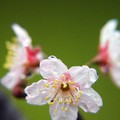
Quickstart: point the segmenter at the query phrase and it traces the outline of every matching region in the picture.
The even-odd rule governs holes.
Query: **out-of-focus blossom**
[[[100,64],[100,67],[103,73],[107,73],[110,72],[111,78],[112,76],[114,82],[115,82],[116,85],[120,87],[120,31],[116,30],[117,24],[118,24],[117,20],[113,19],[109,21],[108,21],[102,29],[101,31],[100,38],[99,52],[97,56],[94,58],[93,62],[96,62],[99,66]]]
[[[10,71],[2,78],[1,83],[7,88],[12,90],[18,83],[19,85],[21,80],[26,80],[28,76],[34,73],[38,73],[39,65],[40,61],[44,58],[44,56],[43,52],[42,52],[40,47],[35,47],[35,49],[32,45],[32,41],[26,30],[18,25],[19,24],[14,24],[13,23],[12,28],[16,35],[16,39],[12,39],[14,40],[11,42],[7,42],[6,45],[8,50],[8,54],[6,58],[6,62],[4,66]]]
[[[45,59],[41,61],[40,66],[40,72],[44,79],[32,84],[33,85],[28,86],[25,88],[25,92],[27,95],[26,99],[29,104],[39,105],[43,105],[48,103],[50,106],[50,114],[52,118],[52,120],[76,120],[77,116],[78,108],[78,106],[82,108],[85,112],[89,112],[96,113],[102,105],[102,100],[98,93],[94,91],[91,87],[91,86],[98,78],[98,76],[95,69],[91,68],[87,66],[79,66],[71,67],[69,70],[67,67],[59,58],[58,60],[55,56],[51,56],[47,59]]]

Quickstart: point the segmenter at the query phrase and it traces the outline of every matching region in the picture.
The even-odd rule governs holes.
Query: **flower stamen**
[[[62,91],[68,91],[69,89],[69,84],[67,83],[62,83],[61,86]]]

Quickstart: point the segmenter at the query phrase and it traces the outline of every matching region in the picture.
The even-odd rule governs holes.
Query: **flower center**
[[[108,41],[104,47],[101,47],[99,48],[98,61],[97,61],[100,66],[104,66],[108,65],[109,61],[108,63],[108,46],[109,42]]]
[[[69,80],[61,79],[63,80],[56,79],[53,81],[48,81],[48,84],[47,82],[44,84],[45,88],[41,89],[40,88],[40,92],[44,94],[47,89],[47,91],[51,90],[50,91],[48,95],[47,94],[45,98],[49,105],[54,105],[52,104],[56,105],[54,107],[54,113],[56,116],[58,108],[59,105],[60,110],[63,111],[67,111],[69,109],[69,105],[71,104],[73,105],[77,105],[80,98],[82,94],[82,91],[78,88],[80,87],[77,87],[73,80]]]
[[[69,89],[69,84],[67,83],[62,83],[61,86],[62,91],[68,91]]]
[[[40,53],[40,48],[34,48],[26,47],[27,55],[28,62],[28,66],[32,67],[30,68],[35,68],[39,66],[39,64],[40,60],[37,58],[37,54]]]

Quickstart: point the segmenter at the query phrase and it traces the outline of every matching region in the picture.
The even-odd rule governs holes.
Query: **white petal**
[[[103,27],[101,30],[100,37],[100,42],[101,46],[107,45],[106,44],[106,42],[112,39],[111,36],[113,32],[114,32],[116,28],[118,23],[116,19],[111,19],[113,20],[108,21]]]
[[[28,86],[25,88],[25,92],[27,95],[26,99],[29,104],[39,105],[43,105],[47,103],[46,99],[45,99],[48,94],[49,96],[50,89],[45,89],[44,84],[48,81],[44,80],[41,80],[37,82],[32,84],[33,85]],[[44,89],[42,92],[39,90]]]
[[[15,33],[17,37],[19,42],[24,46],[27,47],[25,46],[30,46],[31,44],[31,39],[26,30],[17,24],[13,24],[12,27],[12,28]]]
[[[120,87],[120,67],[115,66],[111,66],[109,70],[110,70],[110,74],[114,83],[119,87]]]
[[[20,47],[15,50],[16,52],[15,51],[15,56],[13,58],[13,62],[11,66],[11,69],[13,69],[22,65],[27,62],[27,55],[25,47]]]
[[[85,66],[79,67],[81,66],[77,66],[75,67],[71,67],[69,70],[71,76],[75,82],[76,83],[79,85],[81,86],[79,87],[85,88],[89,88],[98,78],[98,76],[96,70],[92,68],[87,67],[89,66]]]
[[[79,102],[79,106],[86,112],[90,112],[95,113],[99,110],[100,106],[102,106],[103,105],[102,100],[99,94],[91,88],[90,88],[83,90],[83,93],[81,97]]]
[[[50,113],[52,120],[76,120],[78,111],[78,107],[77,106],[69,105],[68,109],[66,110],[68,111],[65,111],[61,110],[62,106],[62,104],[58,104],[56,114],[54,112],[55,109],[57,104],[54,104],[50,106]]]
[[[21,77],[24,71],[24,68],[20,67],[19,68],[13,69],[4,76],[1,80],[1,84],[5,86],[6,88],[11,89],[21,80]]]
[[[68,70],[65,64],[59,59],[58,60],[55,56],[51,56],[47,59],[45,59],[40,62],[40,73],[43,77],[47,79],[52,78],[57,78],[58,77]]]
[[[112,65],[112,63],[117,65],[120,66],[120,32],[115,32],[113,38],[112,36],[113,40],[112,39],[109,43],[108,53],[109,55],[109,59],[111,63]]]
[[[45,53],[41,52],[39,53],[35,56],[41,63],[41,60],[45,59],[44,58],[44,54]],[[34,71],[35,73],[39,74],[40,72],[40,67],[39,66],[35,68]]]
[[[40,53],[38,53],[35,57],[39,60],[41,60],[45,58],[45,56],[43,52],[41,50]]]

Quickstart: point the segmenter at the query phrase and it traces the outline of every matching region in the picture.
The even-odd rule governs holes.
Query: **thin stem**
[[[97,62],[98,58],[98,56],[93,57],[90,61],[89,61],[84,65],[90,66],[95,63]]]

